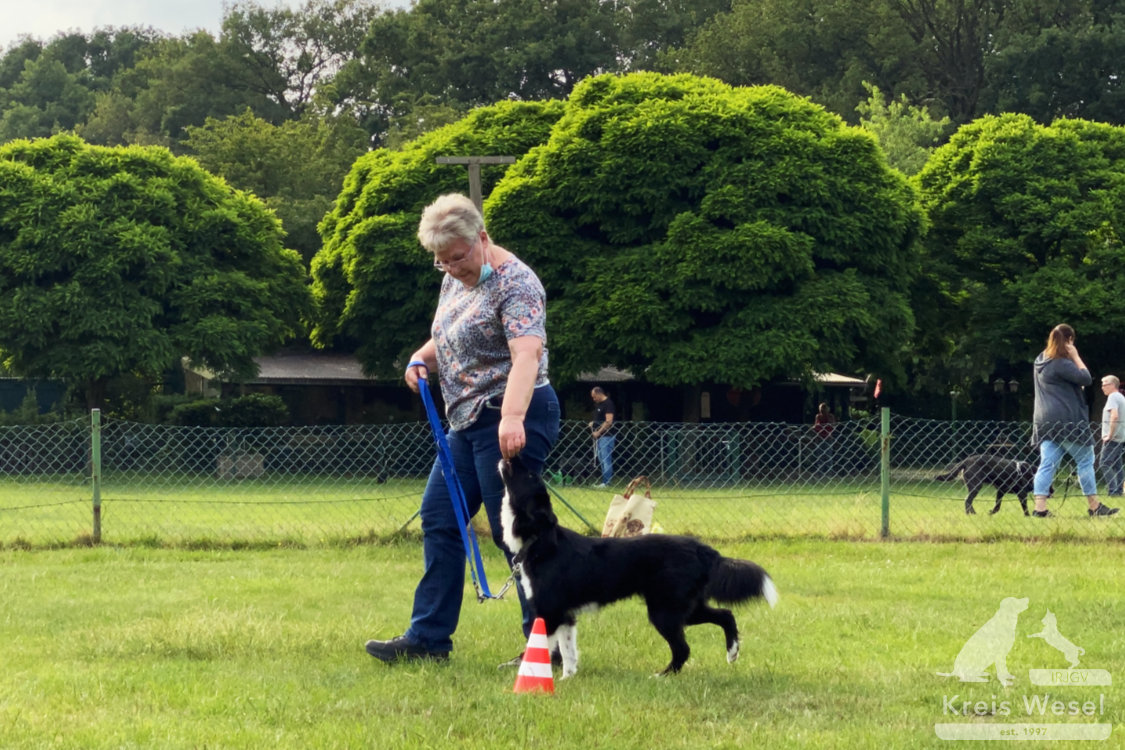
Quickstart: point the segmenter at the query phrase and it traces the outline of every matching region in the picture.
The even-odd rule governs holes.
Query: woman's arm
[[[1078,352],[1076,346],[1072,343],[1066,344],[1066,352],[1070,360],[1076,368],[1076,372],[1071,373],[1067,373],[1069,379],[1079,385],[1085,386],[1092,384],[1092,377],[1087,367]],[[1066,367],[1063,371],[1066,372]]]
[[[538,336],[521,336],[512,339],[508,342],[512,360],[512,367],[507,382],[501,407],[501,420],[499,428],[499,439],[502,456],[507,459],[519,453],[525,445],[524,419],[533,394],[543,349],[543,342]]]

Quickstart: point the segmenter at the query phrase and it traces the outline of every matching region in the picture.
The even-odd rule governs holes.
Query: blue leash
[[[467,500],[453,464],[452,455],[431,395],[428,389],[428,380],[422,376],[419,391],[432,431],[442,472],[450,494],[460,529],[468,565],[478,600],[482,602],[486,599],[499,599],[504,592],[497,596],[493,596],[489,589],[476,536],[470,522]],[[426,367],[424,362],[414,361],[409,363],[408,367],[417,366]]]

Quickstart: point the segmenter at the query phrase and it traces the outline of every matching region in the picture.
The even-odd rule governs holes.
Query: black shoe
[[[1116,514],[1119,512],[1119,508],[1111,508],[1103,504],[1099,504],[1099,506],[1095,509],[1088,510],[1088,515],[1092,517],[1099,516],[1111,516]]]
[[[1041,518],[1054,517],[1050,510],[1042,510],[1044,511],[1033,510],[1031,514],[1032,516]]]
[[[523,651],[520,654],[513,658],[498,665],[498,669],[512,668],[513,667],[517,668],[521,665],[524,655]],[[551,652],[551,665],[557,667],[562,667],[562,659],[560,651],[556,649]]]
[[[387,663],[409,660],[422,660],[445,661],[449,658],[449,651],[432,651],[407,639],[404,635],[386,641],[374,640],[367,641],[365,648],[368,654],[375,658]]]

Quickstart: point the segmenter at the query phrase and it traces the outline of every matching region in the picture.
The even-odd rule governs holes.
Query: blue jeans
[[[1125,483],[1125,473],[1122,463],[1123,448],[1125,443],[1110,441],[1103,441],[1098,465],[1101,470],[1103,479],[1107,486],[1107,493],[1111,496],[1121,496],[1123,492],[1123,483]]]
[[[411,623],[405,634],[408,639],[432,651],[452,650],[452,636],[458,625],[464,589],[466,561],[464,548],[452,501],[439,464],[436,460],[423,493],[420,513],[423,535],[424,572],[415,592]],[[504,490],[498,467],[501,456],[498,438],[500,408],[487,407],[473,425],[463,430],[449,430],[447,437],[455,468],[462,485],[471,517],[484,505],[494,541],[510,561],[511,557],[503,543],[500,510]],[[560,409],[556,394],[550,384],[535,389],[524,422],[526,441],[521,457],[532,471],[541,472],[547,457],[559,435]],[[525,638],[531,632],[532,617],[521,588],[515,585],[520,598]]]
[[[1033,491],[1036,496],[1049,496],[1050,488],[1064,453],[1073,457],[1076,464],[1079,481],[1083,494],[1089,496],[1098,494],[1094,469],[1094,451],[1092,446],[1068,441],[1056,442],[1044,439],[1040,444],[1040,463],[1034,479]]]
[[[615,446],[615,436],[611,435],[606,435],[597,439],[596,444],[597,456],[601,471],[602,482],[608,484],[613,476],[612,454]]]

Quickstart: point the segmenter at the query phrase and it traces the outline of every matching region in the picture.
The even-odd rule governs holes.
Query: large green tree
[[[225,7],[221,36],[229,54],[240,61],[234,72],[242,86],[282,105],[293,117],[301,116],[307,112],[319,87],[357,54],[371,22],[383,12],[381,4],[365,0],[306,0],[296,9],[282,4],[272,7],[244,0]]]
[[[86,121],[94,109],[97,95],[109,89],[115,76],[134,64],[138,53],[154,41],[155,33],[147,30],[102,28],[87,36],[76,32],[57,35],[46,43],[26,38],[6,52],[0,60],[0,142],[19,138],[47,136],[60,131],[73,129]]]
[[[728,0],[443,0],[419,0],[407,10],[397,10],[374,19],[360,56],[349,62],[328,87],[331,102],[357,110],[371,131],[381,135],[394,127],[399,118],[411,119],[414,106],[440,103],[465,113],[469,108],[504,100],[538,100],[566,97],[577,82],[588,75],[657,65],[662,55],[679,46],[712,16],[731,7]]]
[[[952,126],[950,118],[934,119],[925,108],[911,105],[904,94],[889,103],[877,86],[864,82],[870,97],[855,108],[860,115],[860,126],[875,136],[887,157],[889,163],[907,175],[913,175],[920,171],[927,161],[934,148],[942,142]]]
[[[629,369],[652,382],[671,385],[717,382],[749,388],[775,378],[805,376],[838,368],[896,374],[900,351],[914,331],[907,289],[917,269],[917,240],[923,224],[914,194],[902,175],[888,167],[873,138],[808,101],[776,87],[733,88],[709,78],[640,74],[590,78],[577,86],[547,144],[531,152],[508,172],[484,207],[491,232],[538,270],[548,290],[552,372],[564,379],[608,363]]]
[[[1120,339],[1125,326],[1125,256],[1125,128],[1079,120],[1060,120],[1049,126],[1036,124],[1028,115],[985,116],[961,128],[946,145],[938,149],[916,179],[932,228],[925,241],[925,273],[918,302],[926,358],[919,371],[935,380],[934,386],[980,381],[1017,363],[1023,368],[1040,350],[1050,328],[1063,321],[1076,327],[1088,362],[1121,362]]]
[[[99,95],[92,116],[77,130],[85,139],[101,144],[157,144],[175,148],[186,135],[188,126],[201,126],[209,117],[220,118],[238,114],[249,108],[257,115],[271,122],[282,122],[289,114],[284,104],[248,86],[245,75],[246,61],[235,54],[231,47],[204,30],[183,37],[158,40],[143,51],[136,64],[116,77],[112,89]]]
[[[986,57],[982,111],[997,113],[1012,111],[1031,115],[1040,123],[1047,124],[1060,117],[1076,117],[1125,125],[1125,85],[1122,68],[1125,57],[1125,3],[1121,0],[1025,0],[1009,6],[998,34],[996,53]]]
[[[320,225],[324,246],[311,265],[319,314],[313,335],[314,344],[354,350],[366,370],[380,376],[396,377],[405,359],[428,335],[441,277],[432,270],[432,260],[418,243],[416,232],[422,209],[442,193],[468,191],[468,178],[464,166],[435,164],[437,156],[521,156],[546,139],[563,108],[560,102],[506,102],[476,109],[459,122],[425,134],[398,151],[378,149],[360,158],[347,176],[334,208]],[[508,167],[501,165],[482,167],[483,190],[487,195]]]
[[[184,147],[209,171],[225,178],[235,187],[252,192],[278,214],[287,233],[288,246],[299,251],[307,264],[321,245],[317,225],[331,208],[345,176],[357,158],[366,152],[367,136],[354,122],[346,118],[317,118],[309,116],[275,125],[257,117],[248,110],[238,116],[219,119],[210,118],[201,126],[188,126]]]
[[[795,93],[809,97],[848,120],[855,120],[855,103],[865,98],[864,81],[870,82],[895,99],[905,92],[915,102],[927,94],[927,72],[920,63],[918,49],[892,0],[745,0],[734,4],[730,11],[713,16],[683,49],[666,55],[666,64],[674,70],[716,77],[732,85],[780,85]]]
[[[85,389],[88,406],[100,406],[108,380],[119,375],[134,374],[155,379],[185,357],[216,372],[236,377],[254,373],[253,357],[276,347],[301,331],[301,318],[309,312],[309,294],[299,256],[282,246],[282,231],[276,218],[254,197],[234,190],[200,168],[196,162],[154,147],[108,148],[88,145],[72,135],[32,141],[18,140],[0,147],[0,356],[11,370],[27,377],[63,379]]]
[[[997,40],[1007,9],[1017,4],[1009,0],[890,0],[891,6],[896,9],[916,46],[917,62],[924,68],[929,86],[928,96],[939,98],[944,104],[945,111],[956,123],[964,123],[979,113],[979,101],[985,82],[985,60],[996,53]]]

